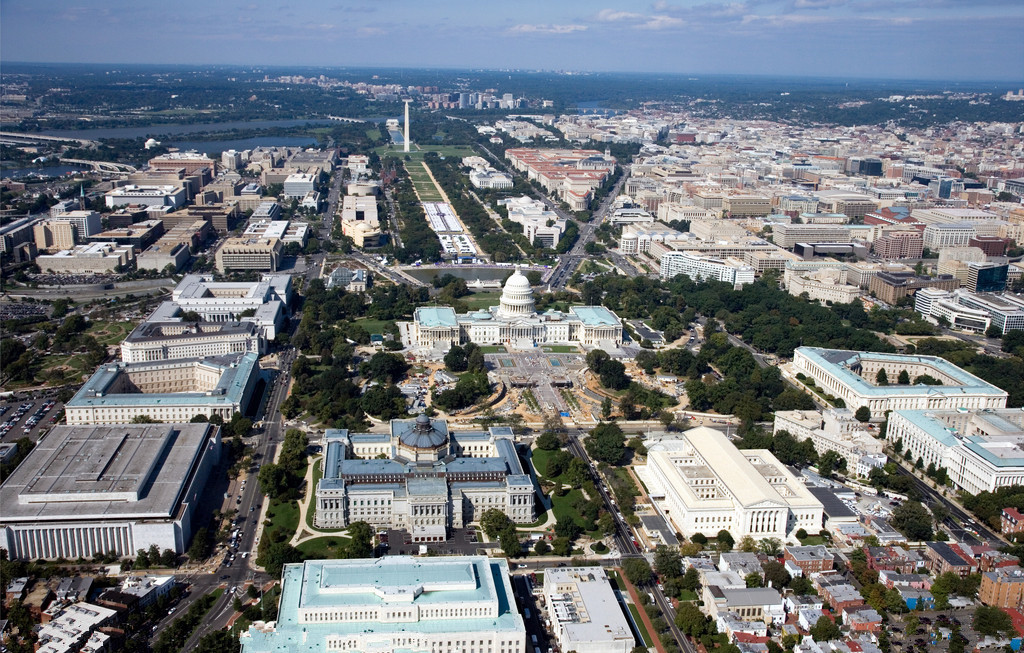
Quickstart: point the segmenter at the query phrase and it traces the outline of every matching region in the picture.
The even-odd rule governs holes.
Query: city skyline
[[[555,5],[529,0],[511,5],[493,5],[455,0],[427,6],[402,0],[374,4],[358,2],[315,2],[300,6],[264,6],[250,3],[182,1],[173,5],[110,1],[97,8],[66,0],[6,0],[0,7],[0,56],[4,61],[210,65],[481,68],[697,74],[739,74],[814,77],[1020,81],[1024,67],[1024,4],[1003,0],[982,0],[968,5],[950,0],[749,0],[738,2],[695,0],[647,3],[566,1]]]

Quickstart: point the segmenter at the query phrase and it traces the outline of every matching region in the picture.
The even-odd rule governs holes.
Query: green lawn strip
[[[466,305],[469,310],[475,310],[486,309],[492,306],[498,305],[501,296],[501,292],[484,292],[480,293],[476,293],[460,298]],[[505,352],[504,347],[500,351]],[[484,352],[488,354],[493,352]]]
[[[312,460],[313,468],[313,473],[310,485],[306,490],[310,498],[309,506],[306,512],[306,523],[309,529],[317,530],[313,523],[315,511],[315,493],[317,484],[322,477],[322,471],[319,456]]]
[[[338,554],[351,539],[341,535],[328,535],[307,540],[299,544],[296,548],[308,559],[329,559],[336,558]]]
[[[536,448],[531,451],[532,458],[531,462],[538,476],[543,479],[546,478],[547,462],[553,452],[542,449]]]
[[[680,592],[679,601],[695,601],[698,599],[697,595],[694,591],[688,590],[683,590]]]
[[[549,353],[579,353],[580,350],[576,347],[567,345],[547,345],[542,347],[542,351]]]
[[[481,353],[488,354],[503,353],[507,353],[506,347],[498,345],[498,346],[480,346]]]
[[[644,641],[646,647],[651,648],[654,646],[653,641],[644,622],[639,613],[637,606],[632,603],[626,603],[629,609],[636,625]]]
[[[381,334],[385,333],[385,327],[394,324],[394,321],[365,318],[360,318],[353,323],[363,327],[369,334]]]
[[[824,544],[824,539],[819,535],[813,535],[815,536],[810,536],[801,540],[801,546],[805,546],[820,545]]]

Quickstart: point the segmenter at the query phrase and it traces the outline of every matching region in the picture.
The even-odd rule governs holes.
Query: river
[[[64,130],[51,130],[39,132],[45,135],[61,137],[95,140],[107,138],[155,138],[205,132],[223,132],[233,130],[284,128],[306,125],[325,125],[335,122],[325,119],[309,119],[293,120],[272,120],[225,122],[200,124],[157,124],[139,127],[130,127]]]

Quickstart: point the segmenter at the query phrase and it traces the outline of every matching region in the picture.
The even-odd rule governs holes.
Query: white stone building
[[[833,450],[845,459],[851,471],[856,469],[860,459],[866,456],[874,456],[871,462],[877,461],[877,456],[881,456],[884,465],[883,441],[877,439],[858,421],[853,418],[853,414],[847,409],[832,409],[822,413],[810,410],[776,411],[773,432],[787,431],[798,440],[811,440],[816,452],[821,455]],[[869,470],[872,465],[863,467]]]
[[[957,488],[971,494],[995,490],[1001,487],[1024,484],[1024,413],[1017,409],[999,410],[898,410],[890,413],[886,437],[892,443],[902,440],[902,452],[909,452],[912,460],[922,459],[923,465],[946,469],[950,479]]]
[[[314,523],[321,528],[343,528],[356,521],[364,521],[377,528],[400,528],[409,531],[413,542],[438,542],[446,540],[450,529],[461,528],[478,520],[487,509],[499,509],[517,524],[534,521],[535,490],[528,471],[523,469],[518,457],[512,432],[508,427],[494,427],[486,431],[450,432],[445,420],[433,420],[422,414],[415,419],[391,420],[389,434],[349,434],[347,430],[329,430],[325,433],[326,453],[322,462],[323,475],[315,491],[316,505]]]
[[[523,349],[554,343],[576,343],[584,346],[613,348],[622,344],[622,325],[615,313],[602,306],[573,306],[567,314],[551,310],[540,314],[536,313],[532,289],[528,280],[517,267],[505,284],[499,306],[459,315],[451,307],[419,307],[414,312],[414,320],[409,326],[410,346],[448,350],[453,345],[471,342],[482,345],[501,345]]]
[[[749,535],[755,538],[775,537],[784,540],[801,528],[811,532],[820,531],[823,521],[823,505],[767,450],[739,450],[718,430],[699,426],[676,436],[667,436],[648,444],[647,464],[637,468],[637,473],[647,485],[651,499],[678,532],[688,536],[699,532],[712,538],[721,530],[729,530],[737,539]]]
[[[1004,408],[1009,394],[939,357],[799,347],[795,350],[793,362],[787,367],[793,375],[802,374],[812,379],[819,388],[845,402],[846,408],[854,411],[866,405],[874,416],[882,415],[888,410],[911,409],[928,409],[932,410]],[[914,384],[923,375],[939,381],[938,385]],[[901,385],[897,382],[901,371],[906,371],[912,385]],[[877,380],[881,369],[885,369],[889,385],[880,385]]]

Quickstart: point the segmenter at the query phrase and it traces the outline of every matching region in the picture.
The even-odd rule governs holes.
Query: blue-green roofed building
[[[416,558],[409,556],[389,556],[377,559],[320,560],[284,566],[277,622],[255,622],[241,637],[241,653],[326,653],[340,651],[355,653],[380,652],[427,653],[524,653],[527,637],[523,619],[517,611],[506,560],[475,556]]]

